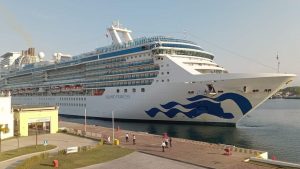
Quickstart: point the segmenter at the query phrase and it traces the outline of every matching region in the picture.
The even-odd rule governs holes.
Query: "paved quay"
[[[128,131],[120,129],[119,131],[115,131],[115,138],[120,139],[120,145],[127,148],[133,149],[139,152],[143,152],[143,153],[174,160],[195,166],[207,168],[232,169],[259,169],[276,168],[273,166],[267,166],[259,165],[252,163],[247,163],[243,161],[254,154],[239,152],[233,152],[231,156],[224,155],[224,145],[212,144],[203,142],[187,140],[178,138],[172,138],[172,148],[168,148],[165,152],[162,152],[161,145],[162,140],[162,136],[155,135],[149,134],[142,132],[138,132]],[[97,136],[102,135],[103,138],[107,138],[109,135],[112,139],[112,129],[104,127],[92,125],[87,125],[87,135],[93,133],[97,133]],[[83,124],[68,122],[60,121],[58,126],[82,131],[84,128]],[[132,139],[133,133],[136,137],[136,145],[132,145]],[[126,143],[125,138],[125,133],[129,133],[129,138],[130,142]]]
[[[102,163],[81,168],[79,169],[130,169],[134,169],[132,168],[139,169],[154,169],[152,168],[159,169],[184,169],[182,168],[189,169],[206,169],[204,168],[189,164],[168,159],[155,156],[138,152],[133,152],[133,153],[117,159],[103,163]]]
[[[55,133],[57,134],[48,134],[38,135],[38,144],[42,144],[44,140],[48,140],[48,144],[56,145],[58,147],[53,150],[49,150],[48,152],[56,152],[61,149],[66,149],[67,147],[78,146],[94,145],[99,143],[95,141],[90,139],[59,133]],[[0,169],[12,169],[14,168],[24,160],[33,156],[40,154],[42,152],[37,152],[39,153],[36,153],[25,155],[8,160],[0,162]],[[17,149],[17,139],[14,138],[2,141],[2,151],[6,151],[14,149]],[[30,136],[26,137],[20,137],[20,147],[30,146],[31,145],[35,145],[36,140],[36,136]]]

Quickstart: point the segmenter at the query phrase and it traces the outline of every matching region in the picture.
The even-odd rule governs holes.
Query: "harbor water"
[[[296,163],[300,163],[300,100],[286,99],[275,99],[273,100],[269,100],[248,115],[239,122],[237,128],[233,127],[207,126],[196,124],[171,124],[144,122],[115,122],[115,126],[118,126],[122,129],[147,132],[154,134],[161,134],[167,132],[170,136],[195,140],[217,143],[228,144],[246,148],[258,149],[259,150],[268,151],[270,157],[275,156],[279,160],[287,161]],[[111,127],[111,122],[97,119],[88,119],[86,123],[108,127]],[[61,117],[61,120],[82,123],[84,123],[84,118],[79,118]]]

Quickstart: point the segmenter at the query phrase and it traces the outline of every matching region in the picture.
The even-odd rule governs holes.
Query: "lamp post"
[[[84,117],[85,116],[84,129],[84,130],[86,134],[86,130],[87,120],[86,122],[87,118],[87,112],[85,107]]]
[[[113,135],[113,139],[112,140],[114,145],[114,111],[112,111],[112,123]]]
[[[37,135],[38,135],[37,122],[35,124],[35,128],[36,142],[36,146],[35,146],[37,150],[37,144],[38,140]]]
[[[18,144],[18,151],[19,149],[19,144],[20,130],[19,124],[19,120],[17,117],[16,122],[18,123],[14,126],[18,128],[17,129],[16,131],[17,131],[16,135]]]

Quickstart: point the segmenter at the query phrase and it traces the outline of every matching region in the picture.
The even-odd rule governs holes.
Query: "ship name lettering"
[[[130,95],[108,95],[107,94],[106,99],[130,99]]]

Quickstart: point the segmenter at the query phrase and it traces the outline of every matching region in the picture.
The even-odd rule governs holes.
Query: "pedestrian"
[[[111,143],[110,136],[108,136],[107,140],[109,144]]]
[[[130,134],[126,133],[126,142],[130,141],[129,140],[129,135]]]
[[[172,146],[172,139],[173,138],[169,137],[169,141],[170,149]]]
[[[162,141],[161,148],[162,146],[162,152],[165,152],[165,148],[166,146],[165,141]]]
[[[169,140],[167,136],[165,139],[166,148],[168,148],[168,146]]]
[[[137,144],[136,143],[136,137],[137,136],[133,135],[133,145]]]

